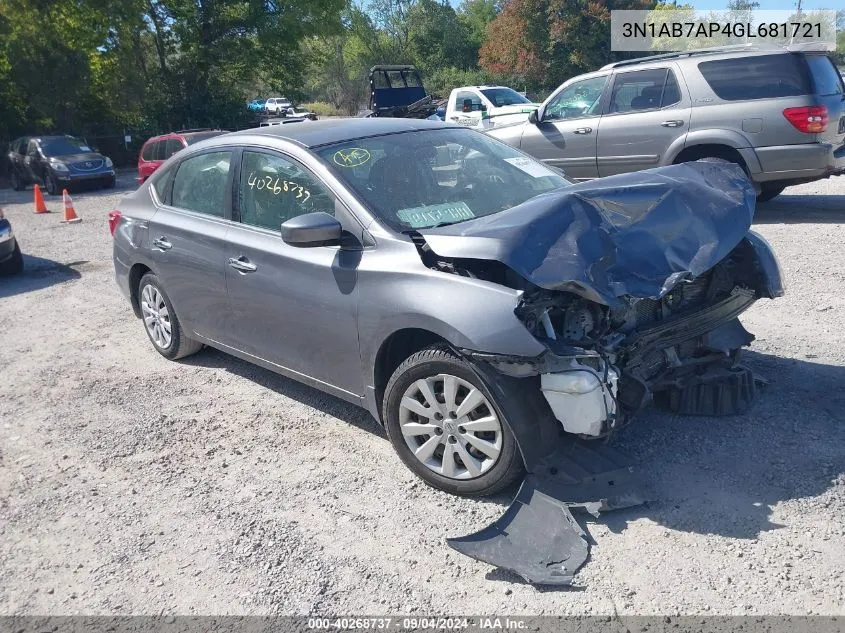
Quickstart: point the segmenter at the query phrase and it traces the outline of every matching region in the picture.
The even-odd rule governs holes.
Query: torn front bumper
[[[452,548],[470,557],[514,572],[530,583],[544,585],[568,585],[588,557],[589,549],[584,532],[571,513],[572,508],[582,508],[597,518],[602,511],[631,507],[645,503],[639,483],[626,457],[604,444],[591,444],[574,439],[565,443],[525,478],[515,498],[501,518],[491,525],[474,534],[446,540]]]

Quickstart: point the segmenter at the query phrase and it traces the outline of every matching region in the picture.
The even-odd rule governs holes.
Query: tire
[[[107,189],[111,189],[115,187],[116,183],[116,178],[112,178],[108,179],[105,183],[103,187]]]
[[[25,189],[25,187],[16,171],[12,168],[11,179],[11,185],[14,191],[21,191]]]
[[[23,259],[19,244],[16,242],[13,252],[11,257],[0,264],[0,276],[6,277],[20,274],[23,270]]]
[[[757,199],[758,202],[767,202],[773,199],[782,193],[786,187],[785,186],[767,187],[764,186],[760,194],[758,194]]]
[[[470,363],[460,358],[445,345],[436,345],[413,354],[399,366],[388,381],[383,402],[383,418],[389,439],[405,465],[428,484],[442,491],[463,496],[486,496],[495,494],[514,483],[524,472],[521,456],[501,409],[495,402],[489,390]],[[452,385],[450,390],[455,411],[451,411],[445,394],[447,381]],[[481,422],[476,430],[467,429],[473,422]],[[439,410],[428,417],[417,412]],[[428,386],[429,398],[424,397],[422,386]],[[437,408],[429,403],[432,395],[438,402]],[[433,429],[429,434],[423,431],[424,426]],[[426,462],[415,455],[421,451]],[[461,415],[463,405],[470,407]],[[404,404],[415,399],[412,407]],[[412,427],[418,433],[406,433]],[[478,449],[483,445],[485,453]]]
[[[46,175],[45,185],[47,192],[50,195],[56,196],[60,194],[58,187],[58,183],[53,175],[48,173],[47,177]]]
[[[141,279],[138,286],[138,299],[141,309],[144,328],[153,346],[161,355],[170,360],[176,360],[195,353],[202,349],[203,344],[187,337],[183,330],[170,300],[157,277],[151,273],[147,273]],[[169,325],[170,330],[168,341],[166,329]],[[166,308],[166,314],[162,314],[162,308]]]

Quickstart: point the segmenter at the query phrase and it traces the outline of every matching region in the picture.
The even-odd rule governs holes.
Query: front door
[[[231,308],[230,336],[238,349],[274,365],[297,377],[305,377],[355,396],[363,395],[357,324],[358,289],[357,284],[357,266],[363,251],[335,246],[296,247],[282,241],[280,227],[287,219],[321,210],[336,216],[336,200],[318,179],[292,158],[268,151],[244,150],[241,164],[237,200],[240,222],[233,224],[228,240],[226,275]],[[338,217],[345,223],[351,219]]]
[[[608,78],[607,74],[574,82],[564,88],[544,105],[541,121],[534,125],[527,123],[521,140],[520,149],[533,156],[564,171],[567,176],[579,180],[594,178],[598,176],[596,156],[596,143],[600,117],[601,99]]]
[[[159,207],[149,224],[150,247],[154,268],[172,302],[181,323],[189,332],[211,340],[225,342],[225,324],[228,314],[225,272],[226,234],[228,229],[231,203],[233,150],[216,150],[191,156],[178,166],[169,195],[165,196],[166,204]]]
[[[690,113],[690,101],[685,89],[681,88],[675,74],[670,67],[617,73],[598,130],[597,155],[599,175],[604,176],[646,169],[659,166],[668,150],[677,140],[681,147],[689,129]]]

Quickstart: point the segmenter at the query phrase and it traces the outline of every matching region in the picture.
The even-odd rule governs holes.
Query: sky
[[[758,0],[760,3],[760,9],[769,10],[792,10],[797,8],[797,0]],[[698,10],[727,10],[728,0],[686,0],[686,2],[692,5]],[[842,0],[802,0],[802,10],[827,9],[836,9]]]

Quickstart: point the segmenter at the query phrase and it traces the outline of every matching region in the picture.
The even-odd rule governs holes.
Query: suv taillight
[[[804,133],[820,133],[825,131],[829,122],[828,111],[825,106],[811,106],[807,107],[802,107],[788,108],[783,111],[784,115],[795,128]]]
[[[121,218],[121,212],[118,210],[114,210],[109,213],[108,218],[109,230],[113,237]]]

